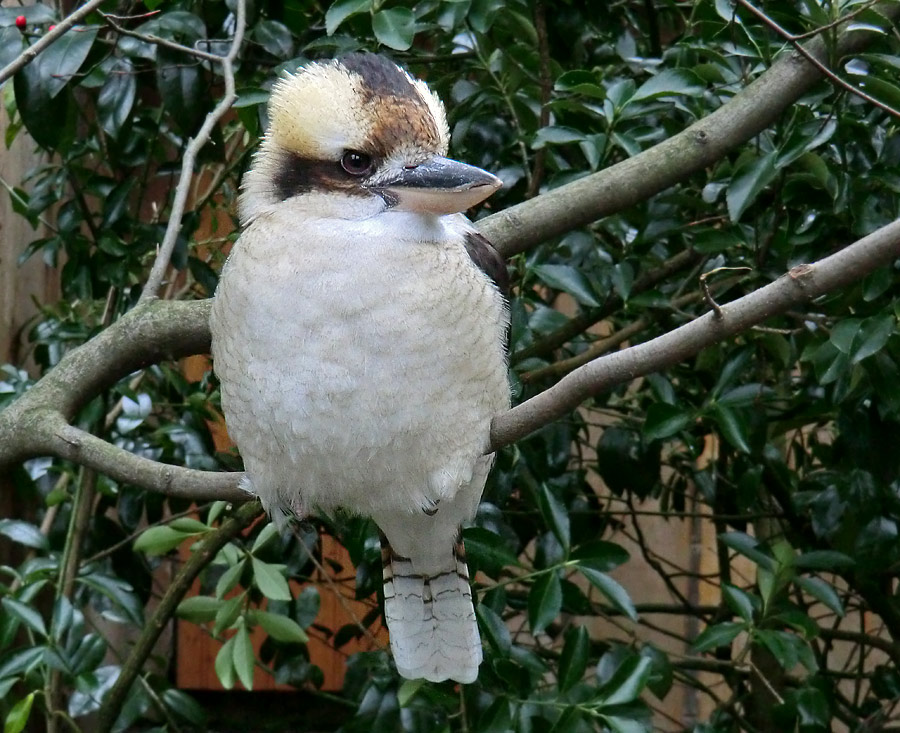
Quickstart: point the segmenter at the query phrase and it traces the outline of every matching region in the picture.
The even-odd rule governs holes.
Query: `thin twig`
[[[230,108],[236,98],[233,65],[242,44],[245,27],[246,9],[245,0],[236,0],[236,24],[231,46],[227,55],[223,57],[215,57],[222,63],[222,71],[225,83],[225,94],[213,110],[209,113],[196,137],[192,138],[185,149],[181,171],[172,204],[170,216],[166,231],[147,281],[139,299],[140,304],[156,298],[169,263],[181,226],[188,194],[190,189],[195,161],[199,152],[208,141],[215,126]]]
[[[761,10],[757,8],[747,0],[737,0],[738,4],[750,11],[791,44],[799,54],[812,64],[825,76],[836,85],[857,96],[900,120],[900,112],[889,105],[875,98],[838,76],[812,54],[801,44],[800,39],[809,34],[799,37],[792,34]]]
[[[698,277],[703,291],[704,298],[707,302],[712,310],[715,317],[720,320],[723,316],[721,306],[713,299],[707,280],[709,277],[723,271],[751,271],[750,267],[718,267],[703,273]]]
[[[148,43],[164,47],[172,50],[181,52],[208,61],[218,63],[223,61],[223,57],[219,55],[203,51],[196,48],[187,46],[152,34],[145,34],[127,29],[122,26],[114,20],[117,16],[100,12],[105,22],[119,34],[135,38]]]
[[[305,551],[308,557],[323,579],[347,615],[367,639],[374,649],[383,649],[384,647],[376,638],[372,633],[370,629],[364,625],[355,612],[350,607],[345,597],[338,587],[331,575],[305,543],[299,535],[297,535],[298,542]]]

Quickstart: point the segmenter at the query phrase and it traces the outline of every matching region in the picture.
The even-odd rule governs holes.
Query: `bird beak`
[[[503,185],[501,180],[492,174],[477,167],[439,156],[435,156],[415,166],[407,166],[395,171],[385,180],[379,181],[375,188],[395,210],[443,215],[462,212],[483,201]]]

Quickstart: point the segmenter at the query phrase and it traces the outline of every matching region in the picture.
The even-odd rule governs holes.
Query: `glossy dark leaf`
[[[59,94],[66,85],[74,79],[81,66],[87,58],[98,32],[98,28],[89,26],[76,26],[70,30],[48,47],[38,58],[37,62],[42,77],[45,81],[46,92],[51,98]]]
[[[775,153],[770,153],[762,157],[746,160],[735,172],[731,182],[728,187],[727,196],[728,213],[732,222],[736,222],[740,220],[744,212],[753,204],[760,193],[770,184],[777,174],[775,163],[776,157]]]
[[[184,54],[161,47],[157,51],[156,71],[157,85],[166,109],[181,129],[190,134],[199,124],[203,114],[204,88],[200,66],[194,61],[185,62]]]
[[[529,591],[528,600],[528,609],[529,623],[533,634],[538,635],[559,615],[562,605],[562,591],[559,576],[556,571],[543,572],[536,580]]]
[[[19,544],[29,547],[39,549],[48,549],[48,544],[46,536],[36,526],[22,520],[5,518],[0,520],[0,534]]]
[[[29,133],[40,146],[47,149],[55,149],[61,142],[65,127],[59,123],[65,119],[67,114],[68,96],[64,94],[51,95],[51,91],[54,86],[49,77],[45,75],[40,64],[33,63],[26,66],[15,75],[13,82],[17,108]]]
[[[130,60],[126,58],[118,58],[115,62],[106,81],[100,90],[97,101],[97,111],[100,122],[104,130],[114,139],[118,137],[123,127],[130,118],[137,94],[137,82],[134,68]]]
[[[694,651],[698,653],[723,646],[729,645],[741,632],[746,630],[746,624],[737,622],[723,622],[708,627],[696,638],[691,646]]]
[[[570,525],[569,516],[565,505],[552,491],[547,483],[541,484],[539,497],[541,512],[545,522],[553,531],[563,548],[568,550],[570,542]]]
[[[582,679],[587,666],[590,650],[590,638],[585,627],[579,625],[568,630],[565,636],[565,641],[559,662],[558,685],[561,692],[566,691]]]
[[[255,27],[253,33],[254,39],[269,53],[275,57],[282,60],[290,59],[294,53],[294,42],[291,32],[283,23],[273,20],[262,20]]]
[[[411,10],[401,7],[396,7],[377,11],[372,17],[372,30],[380,43],[392,49],[402,51],[409,49],[412,44],[415,34],[415,20]]]
[[[499,615],[490,608],[484,604],[479,604],[476,610],[480,628],[486,639],[494,650],[502,656],[508,656],[511,645],[511,637],[508,629]]]
[[[350,16],[368,9],[372,5],[372,0],[335,0],[329,7],[325,17],[326,31],[329,36],[334,34],[338,27]]]
[[[599,301],[585,275],[572,266],[548,264],[535,267],[535,272],[542,282],[550,287],[570,294],[581,304],[593,306],[599,306]]]
[[[612,605],[632,620],[636,621],[638,617],[635,607],[626,590],[616,581],[606,574],[585,566],[579,566],[579,570],[590,582],[595,587],[603,594]]]
[[[642,432],[646,441],[658,440],[670,437],[684,429],[694,422],[694,415],[690,412],[669,404],[656,402],[650,405]]]

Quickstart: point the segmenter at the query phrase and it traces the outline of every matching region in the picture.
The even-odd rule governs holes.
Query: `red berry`
[[[21,30],[25,29],[27,25],[27,21],[24,15],[20,15],[16,17],[15,22],[16,27]]]
[[[48,31],[52,31],[55,29],[56,25],[52,24],[48,27]]]

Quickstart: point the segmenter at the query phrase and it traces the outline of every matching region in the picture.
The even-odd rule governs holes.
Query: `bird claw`
[[[426,499],[427,504],[423,505],[421,508],[424,514],[430,517],[435,515],[439,508],[440,499],[433,500],[431,499]]]

